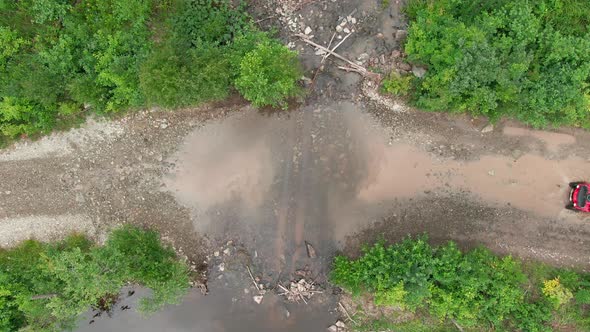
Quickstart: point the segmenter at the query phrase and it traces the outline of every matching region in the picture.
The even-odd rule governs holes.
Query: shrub
[[[550,280],[546,280],[543,284],[542,292],[554,306],[557,309],[562,306],[568,303],[573,297],[572,292],[561,284],[559,277]]]
[[[405,96],[409,94],[412,86],[412,76],[402,76],[396,72],[392,72],[387,78],[383,80],[382,85],[382,92],[392,94],[394,95]]]
[[[222,99],[228,95],[231,84],[231,76],[229,63],[223,50],[212,46],[202,46],[197,49],[190,50],[183,56],[178,55],[175,51],[168,47],[156,50],[143,65],[140,74],[140,85],[149,105],[163,106],[172,108],[193,105],[206,101]]]
[[[239,5],[234,8],[229,0],[181,0],[176,11],[178,14],[172,18],[172,22],[173,37],[176,47],[186,48],[199,47],[203,44],[210,44],[214,46],[221,46],[231,44],[236,36],[252,29],[252,25],[251,20],[245,10],[245,2],[240,1]]]
[[[522,264],[510,256],[498,257],[485,248],[477,248],[463,254],[453,242],[434,248],[428,245],[426,236],[413,239],[408,238],[387,248],[382,241],[363,249],[363,255],[355,260],[342,256],[335,257],[333,270],[330,277],[333,282],[356,295],[367,292],[373,295],[376,304],[414,311],[418,309],[425,310],[440,321],[451,320],[466,328],[487,328],[529,331],[551,331],[547,323],[554,319],[551,305],[568,309],[560,313],[569,322],[583,328],[590,320],[587,313],[579,307],[566,306],[573,297],[572,292],[561,283],[559,278],[548,280],[542,285],[533,284],[533,293],[523,287],[536,277],[524,274]],[[580,304],[586,300],[585,287],[580,274],[572,271],[546,267],[537,264],[536,271],[544,275],[548,273],[560,273],[576,292]]]
[[[302,74],[301,70],[298,65],[297,53],[276,42],[266,42],[257,44],[255,49],[247,53],[241,61],[239,75],[235,83],[237,90],[256,107],[269,106],[287,108],[286,99],[301,95],[301,89],[297,82],[301,78]]]
[[[53,0],[25,0],[21,1],[0,1],[0,144],[4,144],[10,138],[47,132],[56,127],[62,128],[84,109],[100,114],[110,114],[145,106],[184,107],[226,97],[235,86],[257,105],[284,105],[284,99],[296,95],[299,91],[296,82],[300,75],[294,53],[279,45],[278,41],[257,29],[245,9],[246,2],[226,0],[93,0],[78,1]],[[260,77],[253,74],[258,69],[263,73]]]
[[[429,67],[425,78],[417,80],[417,88],[413,94],[418,106],[428,110],[445,110],[474,113],[496,119],[506,115],[536,126],[568,124],[589,126],[590,102],[588,87],[590,82],[590,33],[587,22],[588,5],[584,0],[543,0],[538,2],[501,0],[478,2],[463,0],[411,0],[406,8],[410,23],[405,51],[410,61]]]
[[[98,247],[84,237],[77,235],[71,236],[64,241],[52,244],[46,244],[35,241],[26,241],[14,249],[0,251],[0,329],[14,331],[23,328],[39,331],[69,330],[75,327],[78,316],[92,306],[97,306],[101,300],[111,297],[119,292],[121,287],[128,283],[137,283],[152,289],[152,296],[141,299],[140,309],[146,312],[151,312],[168,303],[177,303],[189,287],[188,270],[186,265],[178,261],[173,250],[161,244],[157,233],[140,229],[130,226],[125,226],[112,232],[104,246]]]

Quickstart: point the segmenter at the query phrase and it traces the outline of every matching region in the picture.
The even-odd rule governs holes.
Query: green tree
[[[297,53],[290,50],[285,46],[275,42],[258,43],[255,49],[247,53],[241,61],[239,75],[235,83],[236,87],[241,94],[255,106],[260,107],[269,105],[276,107],[287,107],[286,99],[298,96],[302,93],[297,81],[303,76],[301,70],[298,65]]]

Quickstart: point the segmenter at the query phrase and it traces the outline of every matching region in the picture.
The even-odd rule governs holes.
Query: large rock
[[[427,71],[426,68],[421,67],[417,66],[412,66],[411,70],[414,75],[419,78],[420,78],[424,77]]]
[[[482,127],[481,133],[488,133],[493,131],[494,129],[494,125],[491,123],[487,124],[483,129]]]
[[[397,65],[397,67],[401,70],[406,71],[408,72],[412,70],[412,66],[410,64],[403,62],[402,62]]]
[[[405,30],[399,29],[401,30],[397,30],[395,34],[395,38],[399,41],[405,40],[407,37],[407,31]]]

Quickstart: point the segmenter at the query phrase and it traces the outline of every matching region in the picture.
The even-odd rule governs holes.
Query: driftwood
[[[335,47],[331,49],[332,52],[336,52],[335,51],[349,36],[353,33],[350,33],[344,37]],[[331,54],[332,53],[327,53],[327,51],[322,60],[322,64]],[[329,48],[332,42],[332,39],[328,47]],[[333,37],[335,35],[334,33]]]
[[[342,310],[346,315],[350,321],[357,325],[359,324],[353,319],[352,318],[351,316],[346,309],[341,303],[342,302],[338,302],[339,305]]]
[[[362,73],[362,75],[366,75],[368,74],[368,70],[362,66],[359,65],[325,47],[314,42],[308,39],[306,35],[302,34],[297,34],[294,36],[300,37],[302,41],[317,48],[322,50],[347,63],[353,68],[357,70],[357,72]]]
[[[345,62],[349,65],[348,67],[342,66],[337,67],[342,70],[346,70],[348,72],[355,72],[363,76],[367,77],[376,81],[380,81],[381,75],[368,70],[364,67],[352,61],[329,49],[310,40],[307,35],[301,34],[295,34],[295,36],[299,37],[302,41],[319,49]],[[334,49],[342,43],[343,39]]]
[[[260,292],[261,290],[258,284],[253,276],[249,267],[250,266],[246,266],[247,270],[252,281],[252,282],[258,291]]]

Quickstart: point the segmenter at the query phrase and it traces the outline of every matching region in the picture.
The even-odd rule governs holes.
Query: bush
[[[289,50],[287,47],[276,42],[266,42],[257,44],[255,49],[245,54],[240,63],[239,75],[235,83],[237,90],[256,107],[269,106],[287,108],[286,99],[298,96],[301,92],[301,89],[296,82],[301,78],[302,73],[298,65],[297,53]]]
[[[535,2],[502,0],[479,2],[463,0],[411,0],[406,8],[410,23],[405,51],[412,62],[426,66],[428,71],[425,77],[417,81],[417,88],[413,94],[417,106],[430,110],[445,110],[467,112],[495,119],[505,116],[514,117],[535,126],[569,124],[589,126],[590,102],[588,86],[590,82],[590,34],[587,15],[589,10],[585,0],[544,0]]]
[[[489,326],[502,331],[507,326],[524,331],[550,331],[547,323],[555,317],[547,303],[556,304],[554,308],[566,307],[573,296],[571,291],[576,291],[581,301],[585,301],[584,287],[580,274],[568,270],[544,269],[543,275],[554,274],[564,275],[571,290],[561,283],[559,277],[546,281],[544,285],[533,283],[533,292],[525,291],[524,285],[534,280],[530,275],[525,274],[521,263],[510,257],[497,257],[485,248],[478,248],[466,253],[461,252],[453,241],[433,249],[424,237],[408,238],[387,248],[382,241],[364,249],[362,257],[352,260],[340,255],[335,258],[330,280],[356,295],[366,292],[373,294],[375,304],[411,310],[424,310],[441,321],[452,320],[465,327],[478,328]],[[579,307],[569,309],[572,314],[561,313],[562,317],[571,316],[568,321],[581,327],[590,320],[587,313]]]
[[[137,283],[152,289],[152,296],[141,299],[140,310],[147,312],[153,311],[168,303],[177,303],[189,288],[188,270],[186,265],[178,261],[173,250],[161,244],[157,233],[140,229],[130,226],[125,226],[112,232],[104,246],[97,247],[84,237],[74,235],[61,242],[50,244],[46,244],[30,240],[13,249],[0,251],[0,329],[14,331],[23,328],[38,331],[50,331],[74,328],[79,315],[93,306],[99,307],[100,302],[119,293],[120,289],[128,283]]]
[[[44,133],[56,127],[64,127],[85,108],[99,114],[110,114],[145,106],[184,107],[226,97],[236,85],[236,78],[241,77],[239,90],[257,105],[284,105],[284,99],[295,95],[299,72],[294,53],[282,48],[277,40],[257,30],[245,9],[245,1],[235,5],[229,0],[88,0],[75,2],[63,0],[0,1],[0,104],[0,144],[14,137]],[[263,77],[253,77],[251,70],[263,71]]]
[[[156,50],[143,65],[140,74],[140,85],[149,105],[161,106],[173,108],[194,105],[206,101],[223,99],[229,94],[231,83],[231,75],[229,63],[223,50],[212,46],[204,46],[189,51],[183,56],[177,55],[175,51],[168,47]]]
[[[542,291],[543,293],[553,305],[557,309],[566,304],[573,298],[572,292],[561,284],[559,277],[553,279],[545,281],[543,285]]]
[[[412,87],[412,76],[402,76],[395,72],[392,72],[387,78],[383,80],[382,85],[382,91],[385,93],[401,96],[405,96],[409,94]]]

